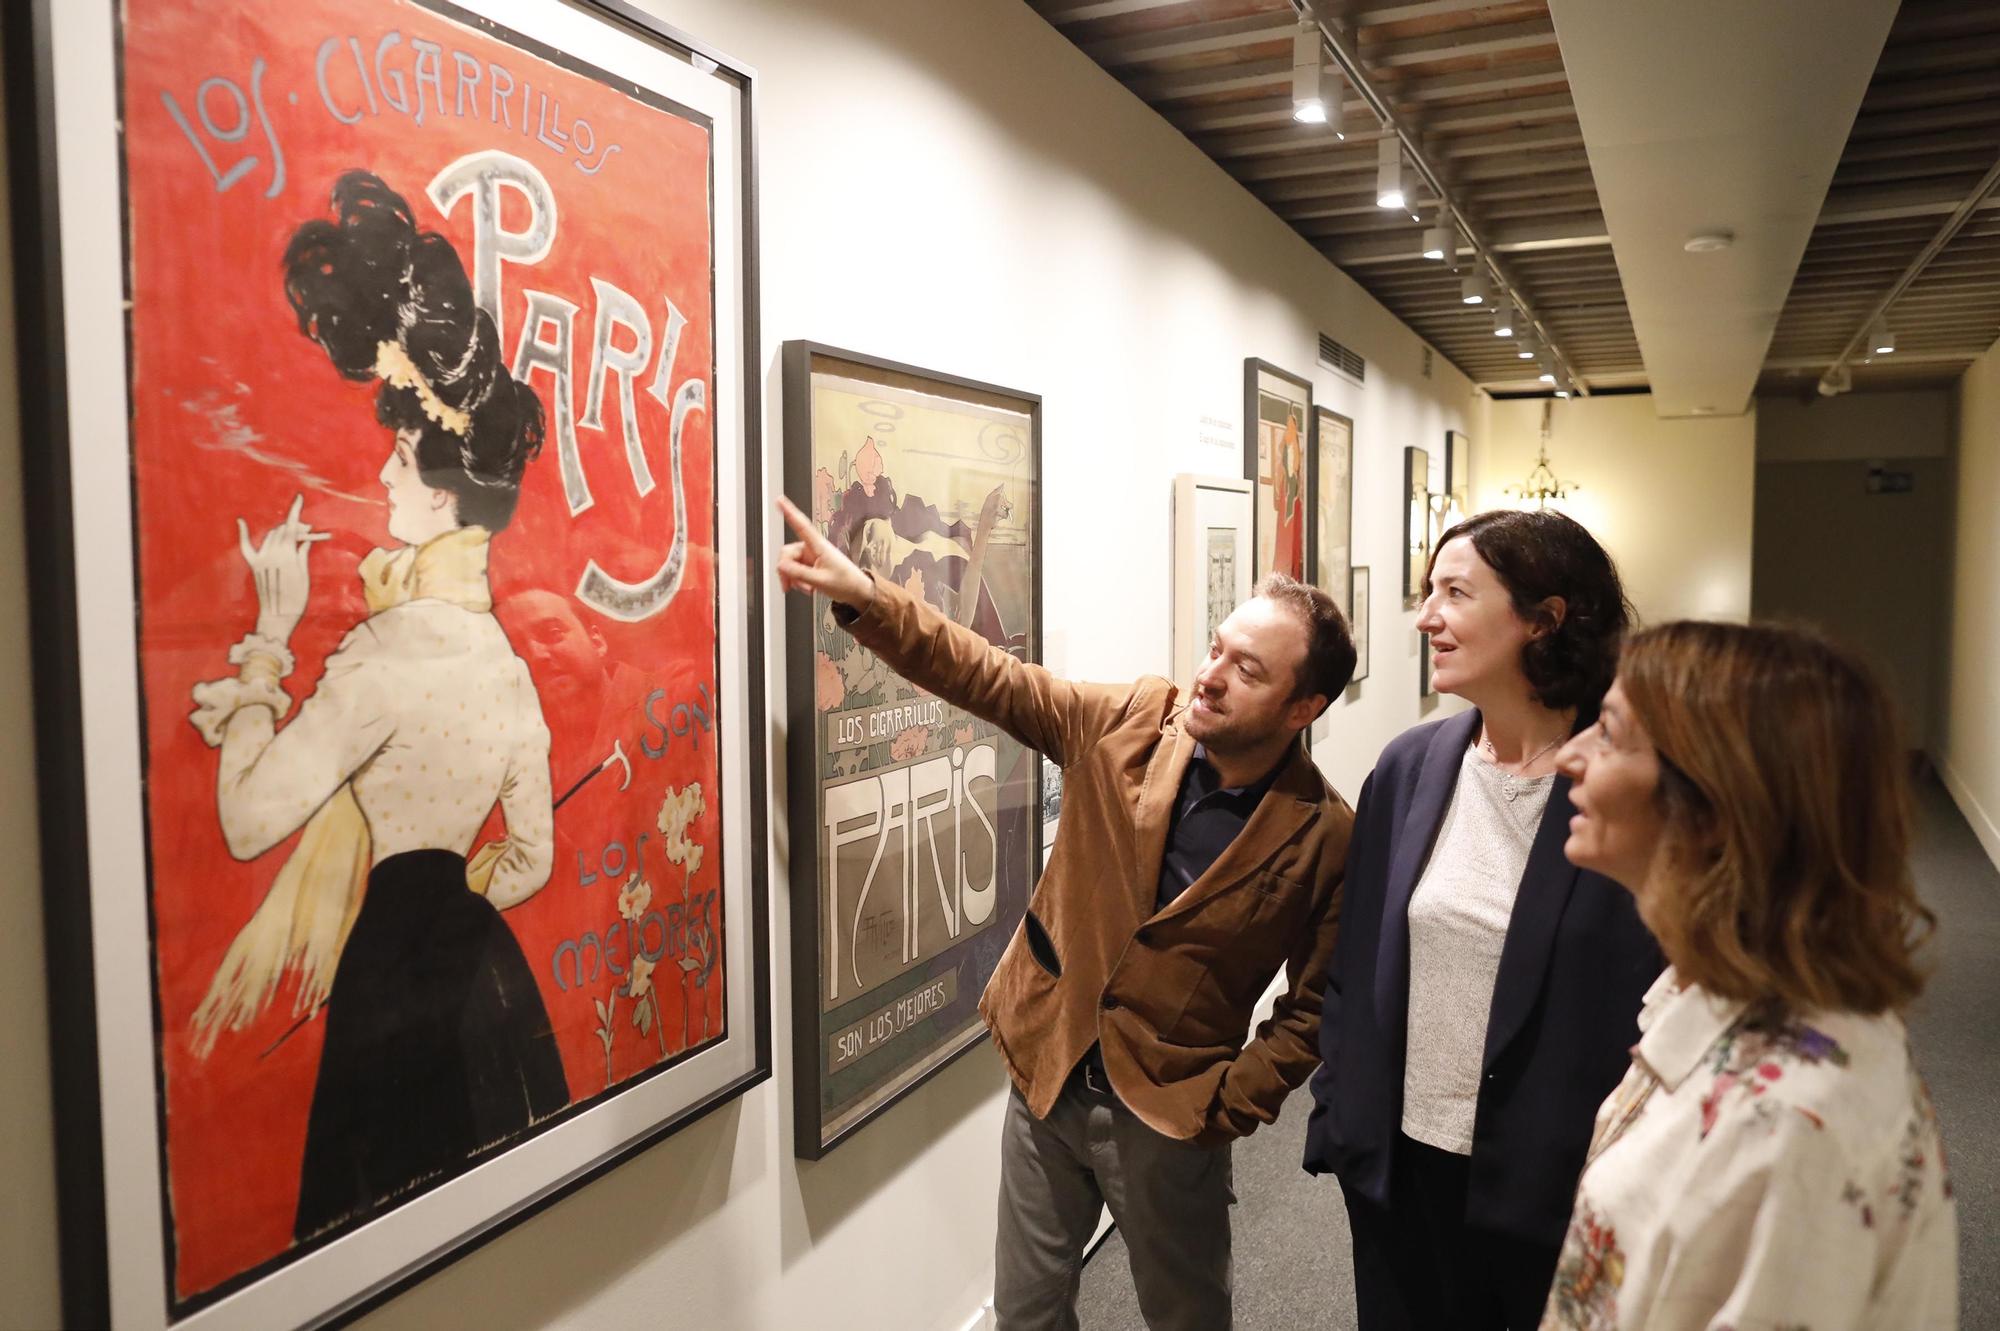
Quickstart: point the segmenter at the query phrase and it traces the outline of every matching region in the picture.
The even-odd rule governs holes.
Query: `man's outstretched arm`
[[[788,500],[779,498],[778,509],[798,539],[784,546],[776,566],[781,584],[787,591],[826,594],[836,607],[836,616],[853,637],[906,679],[995,724],[1025,744],[1067,767],[1116,724],[1131,702],[1132,686],[1075,685],[1003,651],[970,629],[953,622],[894,583],[861,570]]]

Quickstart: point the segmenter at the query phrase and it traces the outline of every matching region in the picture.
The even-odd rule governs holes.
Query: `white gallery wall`
[[[1168,667],[1171,479],[1178,472],[1241,474],[1242,359],[1253,355],[1314,378],[1317,399],[1355,420],[1355,560],[1373,568],[1372,673],[1318,729],[1314,753],[1350,800],[1383,743],[1441,706],[1417,699],[1417,638],[1400,600],[1402,446],[1417,443],[1439,454],[1446,429],[1477,430],[1471,385],[1377,304],[1017,0],[642,0],[659,17],[757,69],[766,477],[780,476],[779,344],[804,337],[1042,395],[1047,637],[1050,658],[1069,674],[1117,680]],[[695,1325],[723,1328],[961,1328],[975,1318],[989,1290],[1004,1074],[982,1046],[817,1164],[792,1160],[786,856],[781,826],[773,852],[774,1079],[486,1245],[365,1319],[368,1328]],[[20,635],[0,648],[0,820],[15,875],[0,903],[0,995],[10,1002],[0,1142],[9,1297],[0,1318],[43,1327],[55,1320],[52,1154],[28,721],[32,702]],[[0,609],[22,614],[24,522],[13,455],[22,445],[9,399],[0,406]],[[774,592],[767,616],[772,753],[782,754],[782,613]],[[1368,358],[1366,388],[1314,367],[1321,330]],[[0,361],[0,400],[15,391],[12,354]],[[772,808],[785,808],[782,768],[773,772]],[[766,527],[766,567],[779,537]]]
[[[1650,394],[1563,399],[1514,399],[1489,402],[1475,449],[1475,504],[1484,508],[1519,503],[1503,493],[1504,486],[1519,485],[1534,466],[1547,407],[1551,469],[1573,485],[1567,498],[1554,504],[1587,527],[1614,557],[1642,624],[1679,618],[1746,619],[1750,614],[1756,416],[1659,420]]]
[[[1991,858],[2000,865],[2000,665],[2000,594],[1996,594],[1996,572],[2000,566],[2000,411],[2000,346],[1995,346],[1970,367],[1958,384],[1956,511],[1941,737],[1935,755],[1947,785]]]

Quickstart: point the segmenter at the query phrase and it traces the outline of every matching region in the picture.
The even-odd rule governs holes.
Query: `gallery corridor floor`
[[[1969,1331],[2000,1328],[2000,1097],[2000,877],[1946,791],[1928,776],[1917,786],[1918,824],[1915,869],[1921,893],[1939,918],[1939,935],[1929,953],[1935,976],[1909,1023],[1920,1066],[1928,1079],[1942,1120],[1959,1209],[1962,1327]],[[1349,1331],[1355,1324],[1347,1225],[1335,1183],[1306,1176],[1299,1168],[1309,1097],[1303,1089],[1290,1099],[1279,1121],[1238,1146],[1235,1157],[1235,1311],[1239,1331]],[[1085,1268],[1078,1312],[1084,1331],[1144,1331],[1119,1236],[1114,1230]]]

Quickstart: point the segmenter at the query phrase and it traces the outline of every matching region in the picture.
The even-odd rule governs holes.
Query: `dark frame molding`
[[[812,651],[815,597],[790,596],[785,609],[790,861],[794,1157],[805,1160],[822,1159],[987,1039],[983,1026],[970,1029],[950,1052],[831,1138],[822,1138],[818,938],[821,922],[819,894],[817,743],[818,728]],[[1038,662],[1044,657],[1042,403],[1040,395],[802,339],[782,343],[784,492],[807,514],[812,506],[811,374],[816,357],[924,379],[944,387],[1012,398],[1026,404],[1031,423],[1030,452],[1034,478],[1029,659]],[[1037,762],[1032,785],[1034,796],[1030,820],[1029,893],[1041,874],[1043,852],[1040,811],[1041,779]]]
[[[24,509],[40,531],[27,545],[30,654],[35,693],[35,743],[57,1189],[57,1232],[63,1317],[70,1325],[108,1325],[110,1305],[91,903],[75,886],[91,881],[87,842],[71,834],[84,823],[85,799],[71,472],[58,190],[50,0],[0,6],[6,68],[10,207],[15,281]]]
[[[1305,397],[1304,448],[1306,456],[1305,474],[1302,478],[1306,496],[1306,541],[1301,553],[1308,580],[1312,572],[1311,533],[1311,497],[1316,480],[1316,461],[1317,444],[1313,389],[1310,380],[1255,357],[1247,357],[1244,363],[1244,405],[1243,428],[1245,448],[1244,476],[1253,486],[1252,560],[1253,584],[1271,569],[1261,567],[1260,560],[1262,527],[1266,520],[1257,496],[1258,468],[1258,376],[1261,371],[1301,388]]]
[[[57,0],[27,0],[0,6],[7,90],[10,215],[14,243],[25,505],[37,538],[29,543],[30,640],[36,707],[36,752],[56,1149],[59,1255],[64,1322],[76,1326],[107,1325],[112,1315],[87,842],[74,834],[87,822],[70,456],[69,368],[65,360],[52,16]],[[345,1326],[772,1076],[767,706],[762,688],[746,686],[748,964],[754,1004],[744,1034],[753,1044],[750,1069],[608,1155],[549,1185],[334,1307],[305,1312],[303,1326]],[[741,109],[742,381],[746,667],[750,682],[764,675],[763,444],[755,69],[622,0],[571,0],[615,29],[703,62],[736,87]]]

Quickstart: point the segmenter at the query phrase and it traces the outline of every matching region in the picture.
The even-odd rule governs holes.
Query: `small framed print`
[[[1183,475],[1175,478],[1174,517],[1172,668],[1175,682],[1188,688],[1207,651],[1217,626],[1251,593],[1252,571],[1253,484],[1248,479]]]
[[[1462,431],[1448,430],[1446,434],[1445,469],[1444,490],[1449,499],[1447,509],[1461,519],[1472,515],[1472,475],[1471,444],[1468,436]]]
[[[1356,651],[1356,664],[1351,684],[1359,684],[1369,676],[1370,644],[1370,567],[1358,565],[1350,571],[1350,630]]]
[[[1404,536],[1405,560],[1403,595],[1406,610],[1417,607],[1423,599],[1423,586],[1433,539],[1429,474],[1430,458],[1427,450],[1409,445],[1404,450]]]
[[[1309,460],[1308,488],[1314,497],[1308,561],[1315,583],[1340,602],[1349,587],[1352,564],[1352,520],[1354,431],[1353,420],[1320,406],[1315,409],[1314,445]],[[1341,608],[1351,614],[1351,598]]]

